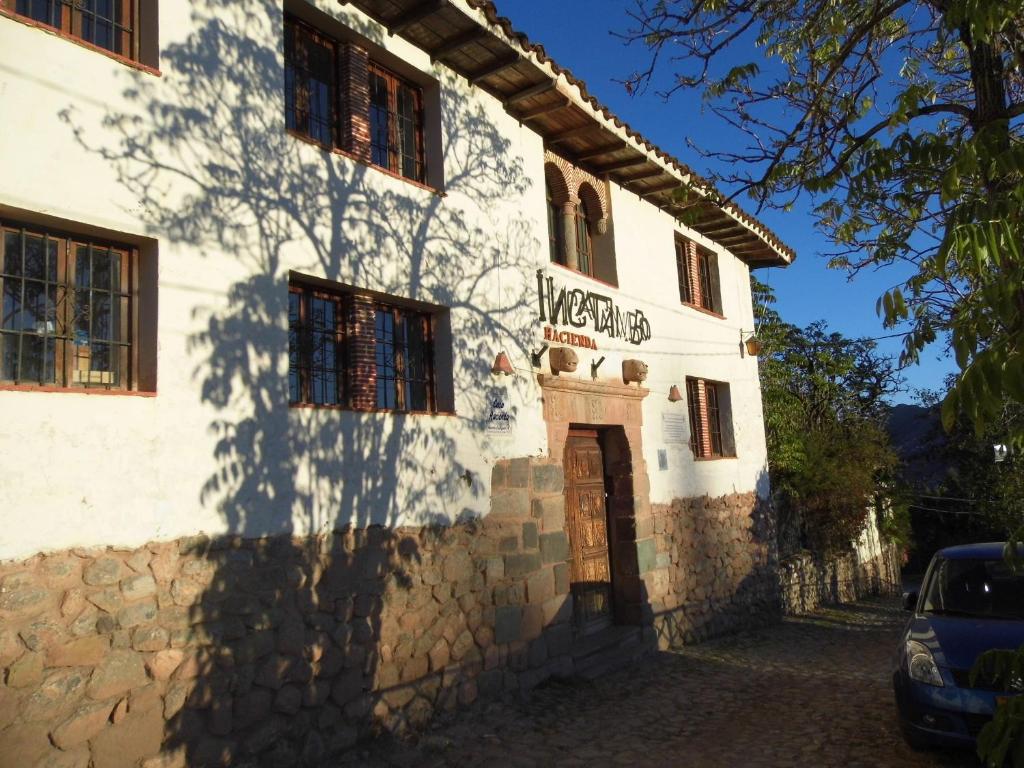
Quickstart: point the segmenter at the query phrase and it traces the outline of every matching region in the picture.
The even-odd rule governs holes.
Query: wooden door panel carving
[[[567,439],[564,463],[566,470],[566,511],[571,553],[571,578],[577,624],[583,632],[591,632],[611,624],[612,609],[611,598],[611,574],[603,460],[596,432],[572,431]]]

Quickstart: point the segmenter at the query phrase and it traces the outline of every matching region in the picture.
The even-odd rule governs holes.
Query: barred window
[[[132,0],[0,0],[0,5],[19,15],[53,27],[69,35],[119,55],[135,60],[139,59],[139,38],[136,14],[137,3]]]
[[[303,24],[288,20],[285,25],[285,44],[286,124],[288,128],[302,134],[327,147],[336,146],[337,114],[337,99],[336,76],[338,67],[336,43]]]
[[[377,408],[382,409],[406,411],[430,411],[434,410],[430,317],[424,314],[382,304],[376,307],[375,320],[376,386]]]
[[[328,148],[348,151],[367,162],[414,181],[425,183],[423,96],[421,88],[375,62],[363,58],[366,68],[345,64],[346,48],[352,44],[334,40],[291,16],[285,18],[285,104],[287,129]],[[346,130],[346,123],[353,120],[362,121],[362,130]],[[350,92],[369,99],[361,102],[359,96],[348,97]]]
[[[424,181],[422,125],[422,101],[420,89],[372,62],[369,68],[371,160],[374,164],[416,181]]]
[[[348,291],[333,291],[293,280],[289,286],[289,400],[294,404],[415,412],[436,412],[431,313],[377,301]],[[370,350],[363,366],[358,365],[356,359],[362,350]]]
[[[303,286],[291,285],[289,293],[289,389],[291,402],[335,406],[347,404],[345,381],[344,316],[343,297]]]
[[[0,244],[0,283],[2,287],[2,315],[0,319],[0,381],[14,384],[65,387],[94,387],[125,390],[137,388],[138,364],[137,336],[138,256],[136,249],[22,225],[3,223]]]

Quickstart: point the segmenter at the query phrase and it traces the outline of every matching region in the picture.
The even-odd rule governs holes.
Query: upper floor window
[[[562,206],[557,203],[550,182],[546,181],[547,216],[549,237],[549,254],[551,262],[564,264],[565,254],[563,243],[564,232],[561,224]]]
[[[699,307],[715,314],[722,314],[719,274],[716,254],[684,238],[677,237],[675,241],[676,260],[680,302]]]
[[[422,97],[420,89],[374,63],[369,66],[371,159],[372,163],[405,177],[420,181],[424,181],[422,110]]]
[[[289,286],[289,400],[294,404],[337,406],[361,410],[386,410],[412,412],[437,412],[433,342],[433,313],[386,302],[347,290],[325,289],[293,280]]]
[[[2,224],[0,244],[0,283],[2,287],[2,316],[0,320],[0,381],[11,384],[127,390],[138,388],[138,252],[134,248],[24,225]]]
[[[336,44],[304,25],[286,21],[285,49],[286,117],[286,126],[328,147],[336,146],[337,106],[337,92],[335,81],[338,67]]]
[[[593,276],[593,242],[588,219],[588,209],[585,201],[581,199],[574,209],[574,221],[576,237],[576,246],[578,262],[578,271]]]
[[[123,57],[155,66],[155,52],[141,49],[155,47],[146,43],[155,39],[156,10],[154,0],[0,0],[0,6],[22,17],[54,28],[64,34]]]
[[[354,43],[335,40],[291,17],[285,17],[285,99],[287,128],[327,148],[338,148],[351,153],[361,160],[417,182],[426,182],[426,167],[424,155],[424,117],[423,94],[420,87],[369,59],[367,52]]]
[[[570,190],[564,173],[555,162],[550,161],[545,164],[545,181],[547,220],[549,239],[549,257],[552,262],[613,285],[618,285],[613,237],[609,232],[610,219],[606,212],[606,205],[594,185],[600,183],[595,179],[586,179]]]
[[[728,385],[720,382],[688,377],[686,381],[687,397],[690,425],[690,446],[695,458],[711,458],[735,455],[735,447],[731,427],[731,402]]]

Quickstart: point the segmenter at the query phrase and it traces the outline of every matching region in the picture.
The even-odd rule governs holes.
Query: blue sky
[[[589,91],[631,126],[699,172],[709,171],[708,162],[687,146],[686,138],[705,148],[727,148],[731,129],[710,112],[702,113],[699,95],[679,91],[668,103],[652,91],[631,98],[619,82],[646,62],[644,49],[636,45],[627,47],[609,31],[622,31],[632,25],[625,12],[632,0],[497,0],[499,12],[511,19],[516,29],[527,34],[533,42],[541,43],[551,57],[587,83]],[[849,281],[846,272],[827,269],[824,253],[830,244],[815,231],[811,217],[797,208],[789,213],[766,210],[758,216],[799,254],[796,262],[787,269],[758,270],[758,276],[772,286],[779,299],[777,308],[787,321],[801,326],[823,318],[831,328],[851,337],[875,337],[894,332],[883,328],[874,308],[877,298],[887,289],[899,283],[908,273],[892,267],[861,273]],[[921,364],[905,371],[908,388],[939,388],[945,375],[956,367],[946,354],[942,343],[924,351]],[[880,350],[897,356],[903,342],[898,338],[878,341]],[[903,392],[894,399],[898,402],[912,402],[912,392]],[[750,201],[741,199],[737,201],[752,212]]]

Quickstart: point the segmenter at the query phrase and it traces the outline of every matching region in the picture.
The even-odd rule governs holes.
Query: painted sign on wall
[[[641,310],[626,310],[617,305],[610,297],[580,288],[569,288],[564,285],[556,285],[554,277],[546,276],[541,268],[537,273],[540,320],[555,325],[570,326],[574,328],[589,328],[598,333],[603,333],[614,339],[622,339],[638,346],[651,338],[651,325]]]

